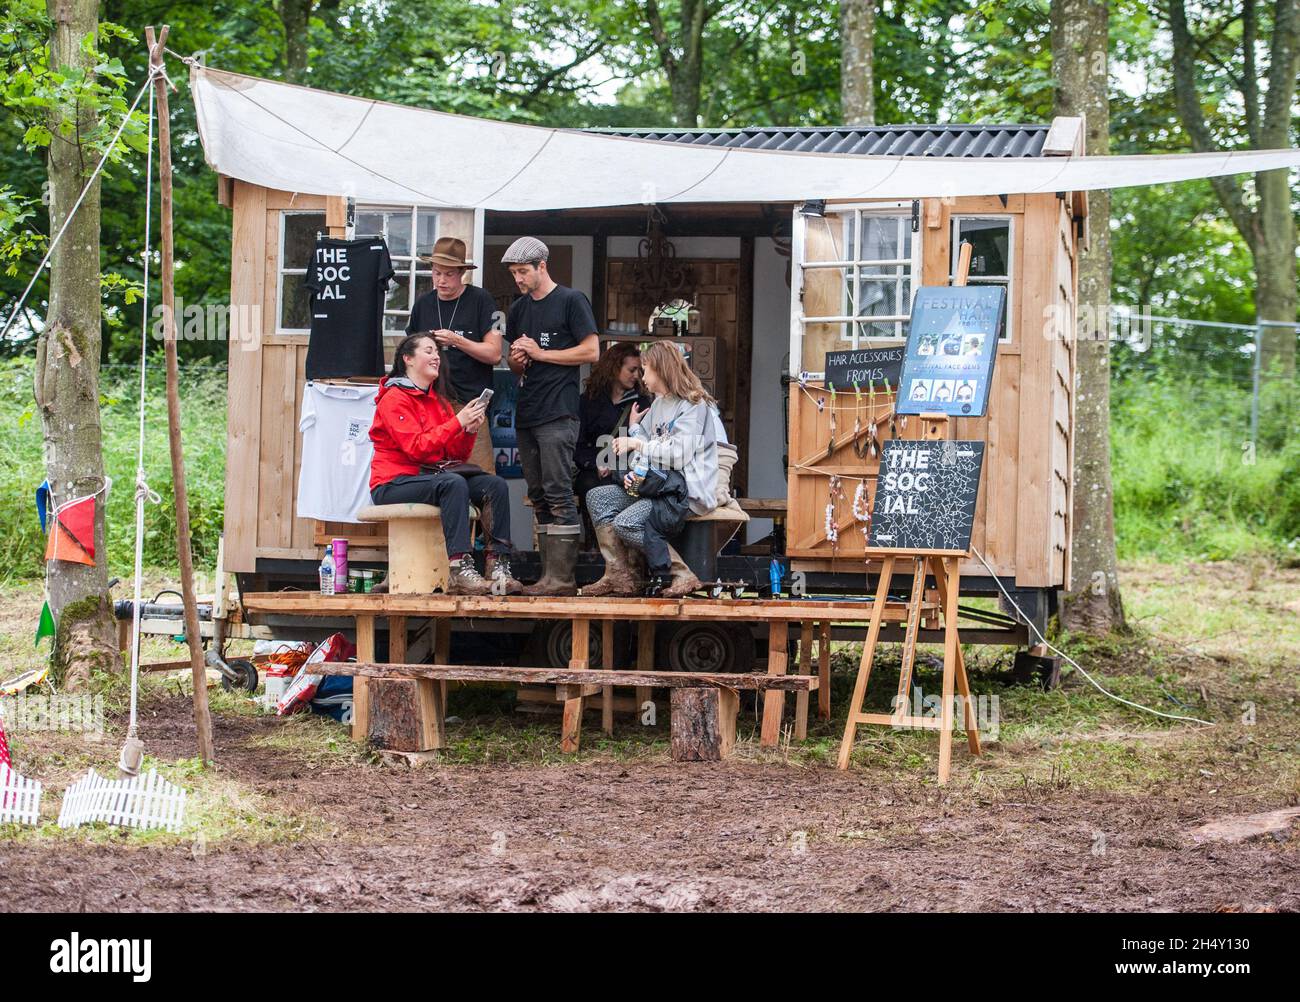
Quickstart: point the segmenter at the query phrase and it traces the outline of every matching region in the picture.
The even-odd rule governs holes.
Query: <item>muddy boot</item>
[[[530,589],[526,588],[523,594],[538,596],[573,596],[577,594],[575,570],[580,548],[580,534],[576,531],[556,532],[553,525],[549,532],[544,561],[545,572],[542,579]]]
[[[487,557],[486,576],[492,588],[494,594],[519,595],[523,590],[523,585],[512,576],[509,556],[490,552]]]
[[[618,537],[612,524],[596,526],[595,533],[605,564],[605,572],[600,580],[583,588],[581,594],[585,597],[614,596],[629,596],[637,594],[637,584],[632,569],[632,555],[627,547]]]
[[[460,560],[451,564],[447,590],[447,594],[466,595],[486,595],[491,593],[491,585],[477,570],[472,555],[467,553],[462,556]]]
[[[669,598],[681,598],[702,587],[702,583],[690,569],[675,548],[669,546],[671,583],[660,593],[660,597]]]
[[[550,547],[550,537],[547,526],[539,525],[537,529],[537,544],[542,570],[541,577],[533,584],[522,587],[521,594],[527,596],[544,595],[549,594],[552,586]]]

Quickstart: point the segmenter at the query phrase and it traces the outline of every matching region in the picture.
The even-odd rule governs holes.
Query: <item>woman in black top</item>
[[[646,391],[643,383],[640,351],[635,343],[624,342],[613,345],[591,369],[579,406],[580,427],[575,453],[575,493],[585,516],[584,496],[592,487],[619,482],[608,466],[602,466],[601,459],[608,465],[613,457],[607,447],[612,439],[628,434],[628,418],[634,404],[642,411],[648,408],[653,399]]]

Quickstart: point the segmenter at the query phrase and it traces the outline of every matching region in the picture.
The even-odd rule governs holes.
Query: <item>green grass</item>
[[[45,476],[41,424],[32,399],[32,365],[26,358],[0,363],[0,424],[6,432],[0,439],[0,582],[43,576],[44,541],[35,509],[34,492]],[[213,566],[223,517],[226,440],[225,372],[210,366],[191,366],[181,371],[182,438],[195,562],[199,566]],[[137,457],[138,416],[138,376],[128,368],[106,371],[101,386],[101,415],[105,472],[114,482],[107,506],[107,540],[109,573],[127,577],[134,561],[134,486]],[[176,567],[174,500],[171,476],[163,370],[160,362],[151,365],[146,400],[145,476],[151,488],[161,496],[160,505],[146,505],[144,563],[150,567]]]

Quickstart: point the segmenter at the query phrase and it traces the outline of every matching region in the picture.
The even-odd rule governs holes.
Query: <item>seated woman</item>
[[[609,454],[601,455],[613,439],[627,434],[632,407],[647,409],[652,400],[643,387],[640,351],[635,343],[623,342],[610,347],[593,367],[584,387],[579,409],[580,427],[574,456],[577,470],[574,487],[579,506],[585,509],[586,493],[595,486],[617,483]]]
[[[381,381],[370,437],[374,445],[370,486],[374,504],[421,503],[439,506],[451,569],[448,591],[457,594],[518,593],[522,586],[510,576],[509,556],[512,552],[508,490],[505,480],[466,462],[475,443],[475,437],[486,418],[486,403],[476,400],[456,411],[446,395],[446,367],[435,339],[428,333],[407,336],[397,348],[391,372]],[[478,573],[470,550],[469,503],[491,512],[486,532],[488,541],[488,581]]]
[[[632,469],[619,484],[592,488],[586,500],[599,536],[607,568],[602,579],[582,591],[584,595],[628,595],[637,592],[629,547],[646,555],[650,579],[644,593],[649,596],[683,597],[702,584],[667,540],[679,533],[688,514],[705,515],[717,506],[717,430],[719,426],[714,402],[673,344],[658,341],[642,354],[646,387],[657,396],[648,412],[634,407],[630,435],[614,440],[613,452],[626,457]],[[644,476],[637,476],[637,468],[644,468]]]

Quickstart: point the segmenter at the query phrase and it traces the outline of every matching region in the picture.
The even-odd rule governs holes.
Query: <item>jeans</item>
[[[439,506],[448,555],[453,558],[470,551],[468,508],[471,501],[483,513],[485,506],[490,507],[491,515],[486,533],[488,548],[493,553],[509,555],[512,551],[508,488],[505,480],[493,474],[484,474],[467,477],[449,471],[430,474],[405,475],[376,486],[370,493],[375,504],[420,503]]]
[[[516,429],[516,442],[536,522],[540,525],[554,524],[578,527],[580,523],[574,491],[574,452],[578,436],[579,422],[576,417],[561,417],[534,427]]]

